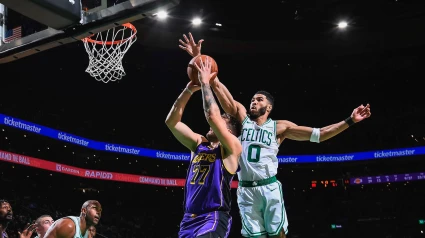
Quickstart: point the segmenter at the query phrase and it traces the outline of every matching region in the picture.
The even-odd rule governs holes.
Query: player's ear
[[[86,212],[87,212],[86,208],[82,208],[81,210],[81,214],[84,218],[86,216]]]
[[[271,112],[272,108],[272,105],[270,103],[267,107],[267,111],[270,112]]]

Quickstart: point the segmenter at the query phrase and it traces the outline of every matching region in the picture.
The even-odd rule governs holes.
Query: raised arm
[[[48,230],[45,235],[44,238],[73,238],[75,234],[75,226],[74,222],[70,219],[66,219],[62,218],[54,223]]]
[[[352,124],[357,123],[371,116],[370,107],[369,103],[365,106],[361,105],[355,109],[353,111],[352,115],[346,119],[337,123],[333,124],[320,128],[315,128],[303,126],[299,126],[292,122],[284,120],[277,121],[277,131],[279,142],[280,143],[286,138],[293,140],[300,141],[310,141],[319,143],[329,139],[339,134],[351,126]]]
[[[232,96],[226,86],[219,81],[218,77],[214,77],[216,78],[210,82],[212,88],[218,99],[221,106],[225,112],[231,115],[241,122],[244,120],[247,115],[247,112],[244,106],[238,102],[234,100]],[[184,40],[179,39],[180,44],[179,47],[187,52],[190,56],[195,57],[201,54],[201,50],[203,39],[200,40],[196,43],[191,33],[188,33],[189,37],[183,34]]]
[[[212,129],[216,135],[218,139],[224,148],[226,156],[230,156],[232,158],[232,162],[229,167],[234,171],[236,171],[237,167],[238,158],[241,153],[242,149],[241,145],[239,141],[236,136],[232,134],[231,130],[228,126],[226,122],[222,117],[218,105],[215,100],[209,81],[211,73],[211,63],[207,57],[207,62],[203,63],[201,60],[201,66],[195,65],[200,73],[201,88],[203,97],[203,103],[204,113],[207,120]]]
[[[218,99],[221,106],[225,112],[231,115],[241,122],[244,120],[247,115],[247,111],[245,107],[240,103],[235,100],[234,99],[230,92],[224,84],[219,81],[218,77],[214,77],[216,78],[211,82],[211,86],[214,92]]]
[[[173,105],[165,121],[166,125],[171,131],[177,140],[187,148],[192,151],[195,151],[197,146],[202,142],[202,135],[195,133],[185,124],[181,122],[181,120],[185,107],[193,92],[199,90],[199,86],[195,86],[191,81],[185,89],[179,96]]]

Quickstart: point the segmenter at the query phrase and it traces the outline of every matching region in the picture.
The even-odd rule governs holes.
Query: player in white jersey
[[[50,226],[45,235],[44,238],[89,238],[89,228],[92,226],[96,226],[100,220],[102,211],[102,206],[98,201],[94,200],[88,200],[82,205],[80,216],[70,216],[64,217],[56,221]]]
[[[369,103],[365,106],[361,105],[354,109],[350,117],[337,123],[321,128],[315,128],[303,126],[299,126],[292,122],[285,120],[272,120],[268,117],[274,106],[274,100],[271,94],[265,91],[258,91],[251,100],[249,111],[241,104],[234,100],[227,88],[216,77],[211,84],[212,88],[225,112],[233,116],[243,123],[240,139],[243,148],[240,163],[241,170],[238,174],[239,182],[237,203],[239,207],[242,221],[242,236],[247,237],[270,237],[285,238],[288,231],[288,221],[284,205],[281,183],[276,178],[278,163],[277,157],[279,145],[286,139],[301,141],[322,142],[335,136],[354,124],[371,116]],[[189,33],[190,40],[184,35],[186,42],[180,41],[181,47],[194,57],[200,54],[202,40],[196,44]]]
[[[263,124],[260,126],[254,121],[252,121],[247,115],[242,122],[242,130],[241,135],[239,138],[241,142],[243,149],[241,157],[241,169],[238,175],[239,180],[246,181],[256,181],[266,179],[275,176],[277,172],[278,162],[276,155],[277,155],[279,148],[276,133],[276,121],[269,119]]]

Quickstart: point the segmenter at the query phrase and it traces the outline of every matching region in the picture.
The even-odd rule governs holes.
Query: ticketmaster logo
[[[290,157],[286,157],[284,158],[280,158],[278,159],[279,163],[296,163],[298,159],[299,158]]]
[[[383,151],[373,153],[375,158],[394,157],[403,156],[413,155],[415,151],[416,150],[403,150],[401,151],[392,151],[385,152]]]
[[[344,161],[348,161],[353,160],[354,156],[355,155],[345,155],[341,156],[317,156],[316,159],[317,162],[331,162]]]
[[[169,159],[174,160],[190,160],[190,155],[186,155],[182,154],[176,155],[168,153],[161,152],[157,152],[156,155],[157,158]]]
[[[20,121],[16,120],[12,118],[10,119],[9,117],[5,117],[4,120],[4,124],[17,128],[26,130],[31,132],[40,133],[41,129],[42,128],[33,125],[29,125]]]
[[[73,143],[84,146],[88,146],[89,142],[83,139],[79,139],[72,136],[70,136],[64,133],[59,132],[58,134],[58,138],[61,140],[62,140]]]
[[[106,144],[105,146],[105,150],[108,151],[121,152],[131,154],[139,154],[140,150],[139,150],[132,148],[127,148],[119,146],[112,145],[110,144]]]

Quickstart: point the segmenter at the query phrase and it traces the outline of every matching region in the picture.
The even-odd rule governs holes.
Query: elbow
[[[171,129],[175,127],[176,123],[171,123],[173,122],[166,121],[166,123],[165,123],[168,128]]]
[[[169,117],[167,117],[165,121],[166,126],[169,128],[175,127],[173,126],[176,124],[175,120],[173,120]]]
[[[168,127],[170,123],[170,119],[168,116],[165,120],[165,123]]]
[[[180,115],[176,109],[175,109],[171,111],[170,111],[165,120],[165,124],[170,128],[175,126],[181,119],[181,113]]]
[[[313,128],[313,129],[310,136],[310,142],[320,143],[320,142],[324,141],[323,132],[323,130],[318,128]]]
[[[329,129],[321,128],[320,129],[320,134],[319,141],[322,142],[328,140],[330,138],[329,135],[331,131]]]
[[[233,116],[235,116],[236,115],[238,110],[236,102],[234,100],[230,102],[225,103],[227,104],[223,106],[224,111],[229,114]]]

